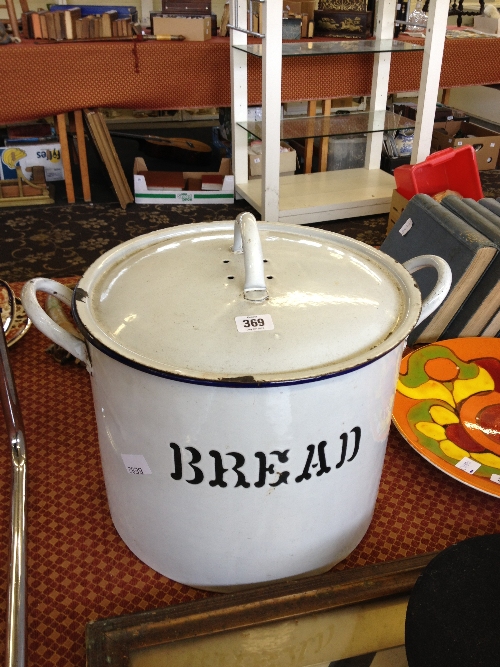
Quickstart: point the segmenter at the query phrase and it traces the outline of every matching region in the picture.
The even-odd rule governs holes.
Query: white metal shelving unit
[[[396,129],[398,120],[386,113],[391,51],[418,48],[392,41],[397,0],[379,0],[376,10],[374,40],[314,43],[305,41],[295,44],[282,44],[282,0],[266,0],[263,4],[263,24],[262,45],[249,45],[247,25],[247,0],[231,0],[231,65],[233,164],[237,197],[244,199],[260,213],[262,220],[304,224],[388,212],[395,183],[393,176],[379,169],[384,129]],[[289,135],[291,121],[281,123],[281,63],[283,57],[308,57],[329,52],[333,58],[354,50],[374,52],[370,114],[366,115],[362,130],[340,131],[330,123],[330,118],[301,119],[302,128]],[[367,132],[367,148],[364,168],[279,177],[280,140],[293,137],[322,136]],[[420,162],[429,154],[448,13],[448,0],[431,0],[421,77],[412,162]],[[262,124],[248,123],[247,57],[262,57]],[[248,131],[262,139],[263,147],[262,159],[263,179],[248,180]],[[359,124],[358,113],[349,117]]]

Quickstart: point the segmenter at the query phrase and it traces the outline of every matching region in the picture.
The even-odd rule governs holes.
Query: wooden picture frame
[[[344,571],[335,571],[294,581],[283,582],[156,610],[91,622],[86,628],[87,667],[180,667],[184,665],[202,665],[206,667],[222,667],[239,664],[245,667],[296,666],[315,665],[404,644],[404,619],[408,597],[419,575],[438,552]]]

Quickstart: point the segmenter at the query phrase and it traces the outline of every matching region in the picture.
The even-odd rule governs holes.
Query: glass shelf
[[[282,43],[282,57],[295,56],[308,56],[333,55],[359,53],[404,52],[419,51],[423,51],[424,47],[423,45],[403,41],[393,40],[350,40],[318,42],[306,42]],[[247,44],[245,45],[234,45],[233,48],[243,51],[250,55],[262,57],[262,44]]]
[[[318,116],[312,117],[304,116],[282,120],[280,124],[280,136],[281,140],[357,134],[404,129],[414,129],[415,121],[391,112],[381,111],[374,112],[363,112],[343,114],[333,114],[329,116]],[[239,122],[238,125],[257,138],[262,140],[262,122],[256,121]]]

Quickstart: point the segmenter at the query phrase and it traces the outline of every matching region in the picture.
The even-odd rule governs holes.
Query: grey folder
[[[457,314],[443,334],[443,338],[452,338],[479,335],[500,308],[500,255],[498,253]],[[495,244],[500,251],[500,218],[489,210],[472,199],[461,199],[455,196],[448,196],[442,200],[442,205],[460,217]]]
[[[409,344],[433,342],[439,338],[497,253],[497,247],[482,234],[427,195],[419,194],[413,197],[381,246],[382,251],[402,263],[415,256],[426,254],[438,255],[447,261],[452,271],[452,283],[449,294],[441,306],[428,318],[415,328],[408,338]],[[414,277],[424,297],[428,295],[436,282],[436,271],[430,267],[415,272]]]
[[[479,204],[498,216],[500,216],[500,202],[498,199],[488,198],[484,198],[479,200]]]

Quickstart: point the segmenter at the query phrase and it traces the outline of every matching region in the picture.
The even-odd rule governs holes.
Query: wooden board
[[[104,119],[102,113],[96,110],[85,109],[84,112],[86,121],[88,125],[90,133],[111,179],[112,184],[122,208],[126,208],[127,204],[132,203],[134,198],[126,178]]]

